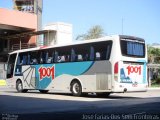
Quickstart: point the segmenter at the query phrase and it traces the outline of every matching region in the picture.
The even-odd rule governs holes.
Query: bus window
[[[25,65],[27,64],[27,56],[25,55],[23,55],[23,59],[22,64]]]
[[[96,60],[109,60],[111,51],[112,43],[111,41],[104,41],[106,42],[101,42],[95,43],[93,44],[94,48],[95,53],[94,51],[94,53],[96,57]]]
[[[74,62],[76,59],[76,54],[74,49],[72,47],[71,54],[71,62]]]
[[[21,58],[19,54],[17,61],[17,65],[20,65],[21,63]]]
[[[109,60],[111,51],[111,44],[107,44],[106,51],[106,60]]]
[[[91,59],[94,60],[94,48],[92,47],[93,48],[89,47],[92,45],[88,44],[83,44],[81,45],[77,45],[73,46],[72,50],[73,49],[72,51],[71,49],[71,54],[72,56],[70,57],[74,57],[70,60],[73,61],[72,59],[74,58],[74,61],[78,62],[81,61],[87,61]]]
[[[45,57],[45,63],[48,63],[49,61],[48,62],[49,54],[50,53],[46,52]]]
[[[81,54],[78,54],[78,61],[83,61],[83,58]]]
[[[19,53],[17,61],[17,65],[26,65],[27,63],[27,53]]]
[[[39,56],[40,54],[39,58],[39,62],[40,64],[44,64],[46,61],[46,56],[45,51],[40,51]]]
[[[46,50],[46,63],[53,63],[54,57],[54,50],[52,49],[48,49],[50,50]]]
[[[65,56],[58,56],[58,62],[65,62]]]
[[[65,56],[63,56],[65,55],[61,56],[61,62],[65,62]]]
[[[42,64],[43,62],[42,55],[42,51],[39,51],[39,63]]]
[[[58,53],[59,52],[55,51],[54,61],[55,63],[58,62]]]
[[[31,56],[30,64],[38,64],[37,56],[37,52],[30,52],[30,58]]]
[[[52,49],[52,56],[51,54],[52,58],[51,64],[52,63],[54,62],[54,57],[55,57],[54,55],[54,51]]]
[[[27,62],[28,66],[30,63],[30,54],[28,52]]]
[[[52,63],[52,57],[48,57],[47,62],[48,63]]]
[[[83,58],[84,61],[88,61],[89,56],[88,53],[84,54],[83,56],[84,60]]]
[[[93,61],[95,56],[94,53],[95,55],[94,51],[94,47],[92,45],[90,48],[90,60]]]
[[[125,40],[121,40],[121,43],[120,41],[122,55],[126,56],[135,57],[145,57],[145,43],[141,42],[140,42],[133,40],[123,39]]]
[[[65,60],[66,62],[70,62],[70,55],[65,55]]]
[[[101,57],[100,52],[96,52],[96,60],[100,60]]]
[[[52,52],[52,56],[51,54],[52,58],[54,58],[54,62],[56,63],[57,62],[68,62],[73,61],[71,62],[75,61],[75,56],[76,58],[75,51],[72,47],[72,50],[70,46],[66,46],[68,47],[62,47],[56,48],[55,52],[53,54]],[[54,50],[49,50],[52,51]]]

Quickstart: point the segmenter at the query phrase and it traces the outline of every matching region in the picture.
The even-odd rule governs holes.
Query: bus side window
[[[65,55],[65,60],[66,62],[70,62],[70,55]]]
[[[21,60],[20,55],[18,55],[17,64],[18,65],[22,64],[21,63]]]
[[[32,64],[38,64],[37,59],[35,58],[32,59]]]
[[[83,58],[81,54],[78,54],[78,61],[83,61]]]
[[[48,62],[49,54],[49,53],[45,51],[42,51],[40,52],[39,63],[44,64]]]
[[[39,64],[43,64],[44,60],[43,62],[43,52],[41,51],[40,50],[38,54],[39,58],[38,56],[38,62]]]
[[[96,60],[100,60],[101,59],[101,55],[100,52],[96,52]]]
[[[90,60],[93,61],[94,59],[94,47],[92,45],[90,48]]]
[[[89,56],[88,53],[86,53],[83,58],[84,58],[84,61],[88,61]]]
[[[42,53],[42,63],[45,63],[46,59],[46,55],[44,51]]]
[[[52,57],[48,57],[47,62],[48,63],[52,63]]]
[[[31,50],[30,55],[30,60],[31,58],[30,63],[31,64],[38,64],[37,58],[38,54],[37,55],[38,52],[37,51],[33,52]]]
[[[18,65],[25,65],[26,63],[25,64],[26,59],[24,54],[23,56],[23,53],[21,53],[18,55],[17,64]]]
[[[109,44],[107,47],[106,56],[106,60],[109,60],[110,52],[111,52],[110,49],[111,46]]]
[[[102,57],[101,55],[101,60],[106,60],[106,51],[103,50],[101,53]]]
[[[45,55],[45,63],[48,63],[49,54],[48,51]]]
[[[26,65],[27,61],[25,60],[27,60],[27,56],[25,55],[23,55],[23,59],[22,64],[25,65]]]
[[[55,58],[54,53],[53,51],[52,56],[51,63],[55,62],[54,61],[54,56]]]
[[[61,61],[64,62],[65,62],[65,56],[63,56],[65,55],[61,56]]]
[[[71,62],[74,62],[76,60],[76,56],[75,51],[72,47],[71,54]]]
[[[65,62],[65,56],[58,56],[58,62]]]
[[[58,53],[59,52],[55,51],[54,61],[55,63],[58,62]]]
[[[27,64],[29,65],[31,61],[30,60],[30,54],[28,54]]]

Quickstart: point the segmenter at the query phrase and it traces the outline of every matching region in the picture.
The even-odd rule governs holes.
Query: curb
[[[148,90],[160,90],[160,87],[149,87]]]

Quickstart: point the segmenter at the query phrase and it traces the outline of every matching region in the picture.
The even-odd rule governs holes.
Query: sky
[[[82,34],[87,33],[90,28],[96,25],[100,25],[104,30],[105,35],[122,34],[126,35],[130,35],[140,37],[145,39],[147,44],[158,43],[160,43],[160,0],[43,0],[42,27],[43,25],[43,27],[49,23],[60,22],[64,22],[69,23],[73,25],[73,38],[74,40],[77,36]],[[0,7],[5,8],[12,9],[13,7],[12,0],[0,0]]]

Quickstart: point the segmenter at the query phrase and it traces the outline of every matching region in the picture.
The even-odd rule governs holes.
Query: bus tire
[[[82,94],[82,87],[79,81],[78,80],[74,80],[73,82],[72,80],[71,87],[71,91],[73,96],[81,96]]]
[[[38,90],[42,93],[48,93],[49,90]]]
[[[25,93],[29,90],[26,89],[23,89],[23,85],[21,81],[19,79],[16,83],[16,88],[17,92],[21,93]]]

